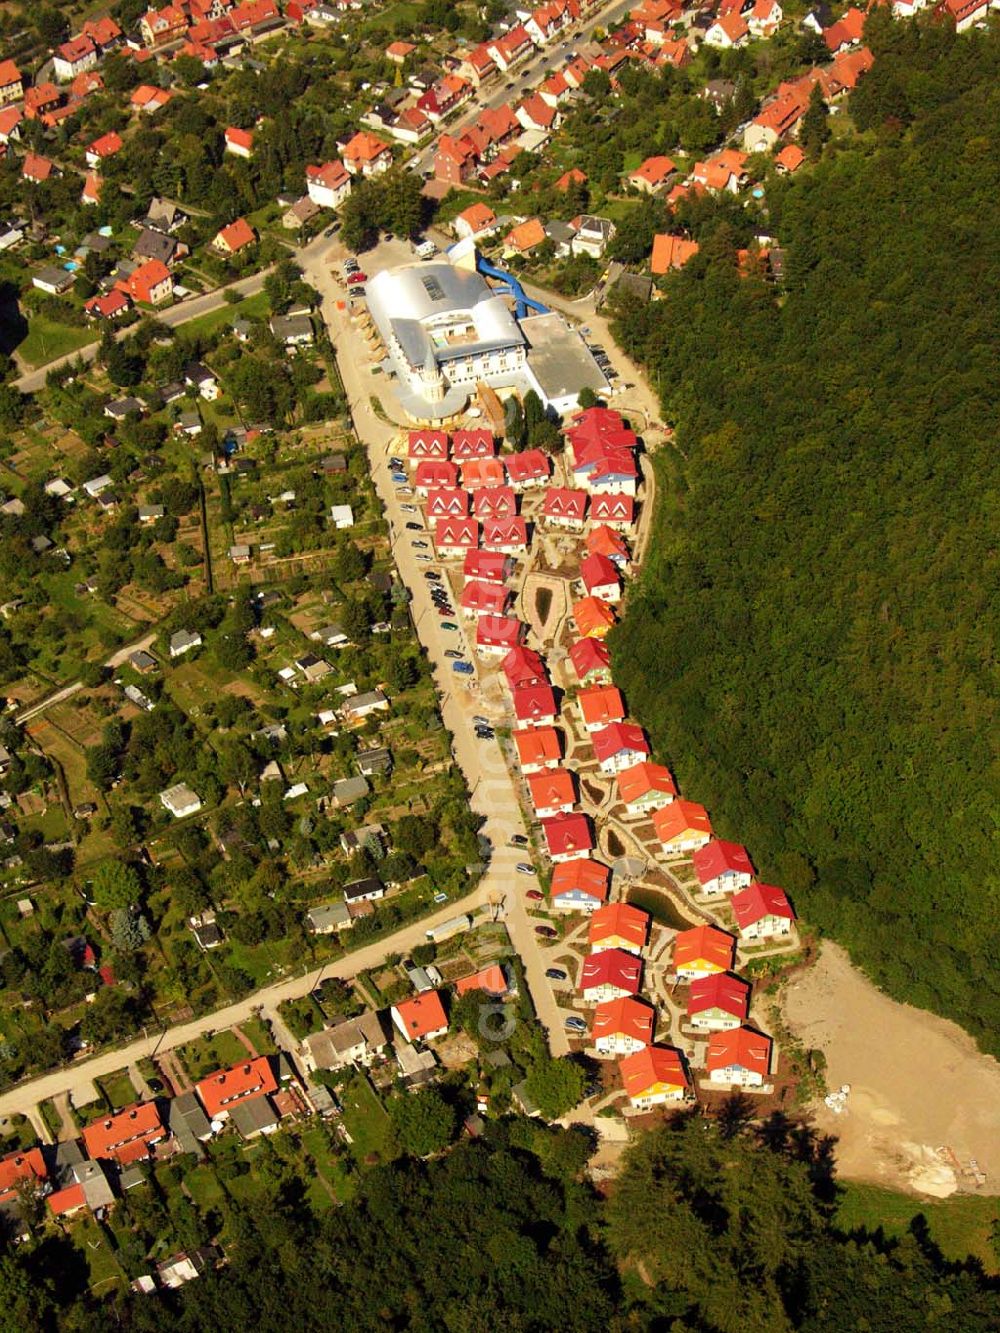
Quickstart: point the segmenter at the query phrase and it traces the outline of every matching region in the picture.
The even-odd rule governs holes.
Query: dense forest
[[[485,1136],[429,1161],[407,1159],[366,1172],[355,1199],[318,1219],[305,1204],[303,1180],[282,1170],[265,1148],[255,1167],[268,1190],[268,1205],[252,1213],[227,1196],[220,1207],[229,1240],[226,1265],[176,1292],[118,1298],[113,1310],[85,1296],[78,1253],[58,1238],[0,1257],[0,1331],[27,1333],[57,1328],[87,1333],[114,1327],[139,1333],[293,1329],[402,1330],[474,1333],[501,1327],[516,1333],[621,1333],[671,1329],[675,1333],[776,1333],[838,1329],[955,1329],[976,1333],[996,1328],[996,1292],[976,1261],[946,1264],[917,1220],[902,1241],[836,1230],[828,1145],[777,1116],[760,1128],[750,1128],[737,1110],[722,1123],[685,1116],[646,1135],[631,1149],[610,1201],[602,1199],[581,1176],[593,1146],[589,1133],[522,1120],[492,1121]]]
[[[804,917],[848,946],[854,958],[892,994],[958,1019],[988,1049],[1000,1053],[1000,970],[996,965],[1000,688],[998,673],[1000,470],[997,365],[1000,330],[1000,30],[957,36],[945,25],[895,25],[881,9],[868,22],[877,63],[849,102],[853,128],[830,139],[817,166],[769,187],[770,228],[786,252],[782,286],[739,275],[728,216],[701,217],[701,252],[652,307],[619,310],[618,335],[651,371],[676,432],[675,449],[660,459],[660,499],[650,560],[613,647],[621,683],[689,796],[707,804],[718,831],[746,842],[764,879],[785,885]]]

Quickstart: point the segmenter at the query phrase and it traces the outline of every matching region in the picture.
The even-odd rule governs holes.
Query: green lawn
[[[88,1266],[91,1288],[102,1287],[113,1280],[123,1280],[123,1274],[107,1238],[97,1223],[92,1218],[88,1217],[72,1228],[72,1240],[83,1255]]]
[[[16,350],[27,365],[34,367],[46,364],[98,340],[93,328],[68,326],[41,314],[32,314],[29,320],[28,335]]]
[[[837,1225],[846,1231],[862,1228],[872,1231],[880,1228],[890,1237],[905,1235],[912,1220],[921,1215],[926,1219],[931,1237],[948,1260],[962,1260],[971,1254],[980,1259],[988,1272],[1000,1272],[1000,1258],[990,1241],[991,1228],[1000,1221],[1000,1198],[975,1195],[957,1195],[943,1200],[918,1200],[908,1195],[861,1183],[843,1183],[836,1215]]]
[[[191,1079],[195,1081],[205,1077],[217,1069],[230,1067],[247,1058],[246,1048],[231,1031],[225,1030],[178,1048],[178,1053]]]
[[[219,1206],[223,1203],[225,1196],[213,1166],[201,1165],[185,1174],[184,1183],[194,1202],[202,1213]]]
[[[388,1115],[365,1076],[356,1076],[347,1086],[341,1098],[344,1111],[344,1124],[352,1140],[352,1150],[357,1161],[362,1164],[376,1157],[381,1160],[388,1160],[393,1156],[391,1125]]]
[[[104,1077],[99,1080],[99,1085],[106,1095],[115,1111],[120,1110],[136,1101],[137,1095],[126,1070],[123,1069]]]
[[[246,298],[238,304],[224,303],[219,309],[186,322],[181,326],[185,331],[200,335],[209,333],[222,326],[230,324],[239,317],[250,319],[266,316],[269,308],[266,295],[261,292]]]

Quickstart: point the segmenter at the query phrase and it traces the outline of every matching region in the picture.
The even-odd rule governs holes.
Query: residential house
[[[554,728],[540,728],[515,732],[513,738],[517,752],[519,765],[524,776],[545,770],[557,768],[562,760],[562,748],[559,731]]]
[[[494,457],[496,452],[496,442],[491,431],[487,428],[460,429],[453,433],[451,448],[453,459],[461,464],[469,460]]]
[[[83,1129],[81,1136],[88,1155],[93,1160],[112,1160],[123,1166],[149,1158],[156,1144],[166,1139],[168,1130],[164,1127],[156,1101],[134,1104],[113,1115],[96,1120]]]
[[[731,935],[711,924],[703,924],[680,932],[675,937],[673,947],[673,968],[679,979],[689,981],[728,971],[732,968],[735,959],[736,941]]]
[[[307,930],[316,935],[329,935],[351,926],[352,920],[347,904],[342,901],[319,905],[307,911],[305,918]]]
[[[176,238],[152,228],[143,227],[132,249],[132,256],[139,261],[155,259],[168,267],[177,258],[187,254],[187,247],[182,245]]]
[[[514,65],[528,57],[534,49],[531,37],[523,25],[517,25],[504,35],[486,43],[486,48],[501,73],[505,73]]]
[[[50,160],[43,156],[30,151],[25,154],[22,164],[21,174],[23,179],[34,184],[41,184],[54,175],[60,175],[59,171]]]
[[[795,917],[793,909],[783,889],[754,881],[747,887],[734,895],[731,902],[742,940],[768,939],[789,934]]]
[[[478,202],[463,210],[455,219],[453,225],[456,236],[460,239],[478,238],[491,234],[497,227],[497,217],[487,203]]]
[[[615,623],[615,614],[611,606],[597,597],[587,596],[573,603],[571,614],[578,634],[582,637],[591,637],[602,639],[606,636]]]
[[[31,1182],[42,1187],[48,1176],[48,1169],[41,1151],[37,1146],[27,1150],[19,1150],[9,1153],[0,1160],[0,1204],[10,1204],[18,1199],[18,1187]]]
[[[641,955],[646,943],[650,918],[647,911],[625,902],[616,902],[598,908],[591,918],[588,929],[588,941],[593,954],[608,949],[615,949]]]
[[[436,521],[433,536],[435,551],[440,559],[459,558],[469,550],[479,546],[479,526],[475,519],[464,517],[458,518],[443,518]]]
[[[417,464],[413,479],[414,488],[419,496],[426,497],[431,489],[445,488],[454,489],[458,487],[459,468],[456,464],[448,460],[426,460]]]
[[[704,806],[684,799],[677,799],[665,807],[653,811],[652,817],[656,836],[660,842],[663,855],[668,858],[688,856],[709,842],[712,835],[712,825]]]
[[[605,525],[619,532],[628,532],[634,524],[635,510],[634,498],[627,494],[597,493],[592,496],[590,501],[589,516],[591,523]]]
[[[805,160],[805,155],[802,149],[796,144],[785,144],[774,156],[775,167],[780,174],[792,174],[799,170]]]
[[[750,28],[742,14],[732,12],[718,17],[705,32],[704,41],[706,45],[722,50],[727,50],[741,47],[747,44],[750,39]]]
[[[254,133],[237,127],[228,127],[224,133],[224,151],[245,159],[252,159],[254,148]]]
[[[748,886],[754,878],[753,867],[745,847],[726,840],[714,839],[692,852],[693,867],[703,894],[709,896],[735,892]]]
[[[526,553],[528,548],[528,532],[526,520],[522,517],[513,514],[507,517],[483,521],[482,546],[486,549],[512,555]],[[480,493],[503,497],[509,493],[509,499],[503,499],[505,507],[514,508],[513,492],[507,492],[507,488],[494,488],[491,492]],[[475,509],[479,512],[482,506],[476,504]]]
[[[341,1069],[349,1066],[369,1068],[388,1045],[388,1039],[380,1015],[376,1012],[368,1010],[359,1016],[343,1020],[332,1027],[309,1035],[303,1040],[300,1049],[306,1072]]]
[[[92,39],[87,34],[82,34],[62,44],[56,49],[53,59],[53,71],[58,82],[69,82],[77,76],[95,68],[98,62],[98,50]]]
[[[186,784],[182,782],[174,785],[160,793],[159,799],[162,806],[177,819],[186,818],[198,812],[202,807],[202,802],[195,792]]]
[[[250,226],[245,219],[241,217],[219,231],[214,238],[212,242],[213,247],[222,254],[230,257],[234,256],[256,242],[257,238],[255,231]]]
[[[542,511],[542,516],[548,525],[574,532],[583,532],[589,493],[583,490],[559,487],[554,487],[547,490]]]
[[[132,308],[131,299],[124,293],[115,289],[106,295],[98,295],[88,299],[84,304],[84,309],[88,316],[95,319],[116,319]]]
[[[349,907],[362,903],[369,903],[379,900],[384,896],[385,890],[384,886],[374,875],[345,884],[343,891],[345,901]]]
[[[475,578],[490,582],[505,583],[515,569],[515,562],[501,553],[471,550],[466,553],[463,569],[464,577]]]
[[[710,1082],[729,1087],[761,1088],[770,1071],[772,1042],[769,1037],[748,1027],[741,1026],[731,1030],[713,1032],[708,1041],[706,1067]]]
[[[130,105],[142,113],[151,115],[163,108],[173,99],[173,93],[161,88],[149,84],[141,85],[135,89],[130,98]]]
[[[627,716],[623,698],[619,689],[611,683],[590,686],[580,690],[577,696],[577,702],[583,719],[585,732],[598,732],[613,724],[623,722]]]
[[[481,488],[494,488],[502,486],[504,482],[504,469],[503,462],[491,454],[487,456],[477,456],[468,459],[461,464],[461,483],[468,491],[475,491]]]
[[[628,183],[641,192],[654,195],[662,190],[677,171],[676,165],[668,156],[658,155],[646,159],[627,176]]]
[[[641,989],[643,963],[635,954],[616,948],[607,948],[584,958],[580,976],[579,986],[584,1002],[594,1004],[637,994]]]
[[[480,655],[487,657],[502,657],[521,642],[524,631],[524,626],[521,621],[510,617],[484,616],[478,620],[476,631],[476,647]]]
[[[641,1112],[666,1103],[684,1101],[689,1084],[681,1052],[674,1048],[649,1045],[621,1060],[619,1068],[625,1090],[633,1107]]]
[[[614,237],[616,230],[615,224],[609,219],[587,214],[583,214],[571,221],[574,235],[571,245],[571,251],[574,256],[585,255],[595,259],[602,259],[607,246]]]
[[[535,650],[520,645],[510,650],[501,664],[508,686],[512,691],[519,688],[548,684],[548,675],[545,662]]]
[[[386,58],[395,64],[402,66],[408,57],[417,49],[415,45],[411,43],[403,41],[394,41],[386,48],[385,52]]]
[[[596,915],[607,901],[610,890],[611,872],[607,866],[590,858],[580,858],[554,864],[549,890],[551,908],[564,911],[580,911]]]
[[[581,563],[581,577],[587,594],[610,604],[617,603],[621,597],[621,586],[619,570],[606,556],[597,553],[587,555]]]
[[[503,243],[505,257],[528,254],[546,241],[545,227],[538,217],[532,217],[518,224],[510,230],[504,238]]]
[[[0,62],[0,106],[6,106],[14,102],[22,100],[24,93],[24,85],[22,76],[13,60],[7,59]]]
[[[469,494],[465,490],[455,487],[439,487],[427,491],[426,516],[428,520],[447,518],[464,518],[468,516],[469,502]]]
[[[133,302],[151,305],[159,305],[171,299],[173,294],[173,278],[165,264],[155,258],[141,264],[126,277],[119,279],[116,285],[117,289],[124,292]]]
[[[838,20],[823,32],[823,39],[831,55],[835,55],[862,41],[866,13],[857,7],[852,7]],[[946,0],[946,12],[953,14],[963,8],[962,0]],[[959,20],[956,20],[956,30],[961,31]]]
[[[201,646],[203,642],[202,636],[196,631],[181,629],[172,634],[169,640],[169,654],[171,659],[175,659]]]
[[[551,474],[551,461],[541,449],[528,449],[505,456],[503,461],[506,468],[508,482],[518,494],[526,490],[539,488],[545,486]]]
[[[426,460],[437,461],[447,460],[449,456],[449,436],[447,431],[436,429],[423,429],[408,431],[408,461],[419,463]]]
[[[211,1122],[228,1119],[236,1104],[250,1100],[267,1096],[279,1090],[269,1057],[257,1057],[226,1069],[217,1071],[195,1084],[195,1090]]]
[[[569,652],[569,657],[581,685],[586,686],[611,682],[610,651],[600,639],[589,637],[578,640],[572,645]]]
[[[431,989],[391,1007],[392,1021],[408,1042],[433,1040],[445,1035],[448,1029],[448,1021],[439,991]]]
[[[589,856],[594,846],[594,837],[590,819],[584,814],[576,812],[541,820],[540,824],[548,854],[554,865]]]
[[[558,716],[559,711],[553,690],[547,682],[521,685],[512,688],[512,700],[515,718],[515,726],[519,728],[552,725]]]
[[[342,706],[341,711],[346,721],[360,721],[377,712],[388,712],[390,708],[389,700],[381,690],[377,689],[371,691],[360,693],[347,698]]]
[[[651,272],[656,276],[661,276],[672,270],[678,270],[699,252],[698,242],[669,234],[658,234],[654,236],[651,260]]]
[[[168,1099],[167,1108],[167,1119],[168,1127],[181,1153],[201,1154],[200,1145],[212,1136],[211,1124],[193,1089]]]
[[[715,1031],[739,1027],[748,1018],[750,997],[750,987],[748,983],[730,973],[715,973],[692,981],[689,989],[687,1009],[687,1021],[691,1028],[701,1031]]]
[[[44,82],[25,89],[24,98],[24,115],[27,120],[33,120],[37,119],[45,121],[46,116],[54,112],[62,106],[63,94],[56,86],[48,82]]]
[[[466,582],[459,600],[459,608],[465,616],[472,618],[486,615],[503,616],[508,607],[511,595],[508,589],[502,585],[491,584],[476,580]]]
[[[139,31],[145,45],[152,50],[183,39],[188,29],[188,18],[180,6],[168,5],[157,11],[151,9],[139,17]]]
[[[342,147],[342,159],[347,170],[352,176],[359,175],[366,177],[376,176],[387,171],[392,164],[392,151],[390,146],[375,136],[365,131],[359,131]]]
[[[21,141],[20,125],[23,119],[23,112],[18,106],[6,106],[0,113],[0,144],[7,145],[13,141]]]
[[[655,1030],[655,1011],[650,1005],[631,996],[625,996],[600,1003],[594,1011],[591,1031],[592,1045],[596,1053],[604,1059],[630,1055],[652,1044]]]
[[[32,274],[32,286],[50,295],[61,295],[70,289],[74,282],[74,275],[62,268],[52,265],[48,265]]]
[[[626,818],[647,818],[655,811],[661,809],[674,801],[678,794],[675,780],[667,767],[646,760],[619,771],[616,778],[618,799],[624,803]]]
[[[624,722],[616,722],[593,734],[592,742],[602,773],[615,774],[648,758],[649,754],[649,743],[642,728],[635,724]]]
[[[725,192],[736,193],[746,179],[746,154],[727,147],[704,161],[696,163],[693,169],[691,178],[693,182],[712,192]]]
[[[476,973],[458,979],[455,983],[456,994],[460,997],[466,994],[480,992],[493,997],[501,998],[511,994],[511,985],[503,966],[494,962]]]
[[[305,171],[307,192],[310,199],[320,207],[332,209],[337,209],[344,203],[351,190],[351,176],[342,162],[338,158],[317,166],[307,165]]]
[[[572,812],[577,799],[574,775],[563,767],[528,775],[527,782],[529,794],[536,817],[540,819],[545,819]]]
[[[777,0],[756,0],[745,16],[751,36],[755,38],[769,38],[776,32],[781,23],[783,16],[783,10]]]
[[[269,327],[273,337],[285,347],[299,347],[313,344],[315,335],[311,317],[306,314],[272,316],[269,322]]]

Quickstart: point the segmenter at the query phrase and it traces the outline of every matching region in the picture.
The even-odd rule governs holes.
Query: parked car
[[[473,674],[474,668],[471,663],[464,661],[455,661],[452,666],[454,672],[465,675]]]
[[[417,508],[415,505],[408,503],[402,503],[400,507],[403,512],[414,513],[418,512]]]
[[[570,1016],[565,1019],[564,1027],[568,1030],[574,1032],[582,1033],[587,1031],[587,1026],[584,1020],[577,1016]]]
[[[433,895],[433,902],[437,904],[448,901],[448,895],[443,892],[439,892]]]
[[[404,469],[405,463],[403,459],[397,456],[392,456],[389,460],[390,466],[398,470]]]
[[[444,651],[444,655],[447,659],[460,661],[465,659],[461,651],[454,649],[449,649]]]
[[[421,550],[425,550],[429,549],[428,543],[424,541],[412,540],[411,545],[414,549]]]
[[[546,969],[545,975],[549,980],[563,981],[567,980],[567,974],[563,969],[553,967]]]
[[[408,521],[405,525],[406,529],[412,531],[424,531],[423,525],[421,523],[414,521]]]
[[[493,740],[495,736],[494,730],[487,728],[475,728],[475,734],[479,740]]]
[[[531,889],[526,892],[526,899],[536,902],[544,900],[544,895],[539,890]]]
[[[529,875],[535,875],[536,873],[534,866],[528,863],[518,863],[515,868],[519,873]]]
[[[428,581],[436,582],[440,582],[442,577],[437,571],[431,571],[425,571],[424,576]]]
[[[545,938],[556,938],[558,933],[554,928],[547,926],[538,926],[534,928],[536,934]]]
[[[401,473],[395,473],[391,473],[391,480],[398,486],[404,486],[407,482],[407,478],[405,474]]]
[[[444,621],[441,625],[442,630],[450,632],[456,632],[460,629],[457,623],[450,621]],[[469,670],[472,670],[471,664]]]
[[[430,562],[432,558],[431,556],[423,553],[419,553],[415,556],[417,561],[426,562]]]
[[[355,271],[350,274],[347,279],[348,285],[356,285],[365,283],[367,280],[367,274],[361,271]]]
[[[516,834],[511,836],[508,844],[513,847],[524,847],[528,846],[528,838],[524,835],[520,834]]]
[[[454,615],[454,610],[447,604],[435,603],[435,609],[440,616],[446,617],[450,617]]]

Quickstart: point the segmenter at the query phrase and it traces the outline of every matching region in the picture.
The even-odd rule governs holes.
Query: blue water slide
[[[515,276],[496,267],[477,252],[476,263],[477,271],[501,284],[500,290],[514,296],[516,317],[520,320],[524,318],[529,310],[541,314],[549,314],[549,308],[527,296],[520,282]]]

